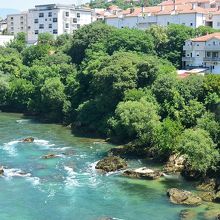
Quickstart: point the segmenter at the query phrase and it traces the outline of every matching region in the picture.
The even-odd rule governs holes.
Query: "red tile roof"
[[[204,35],[206,36],[202,36],[195,38],[191,39],[191,41],[196,42],[205,42],[213,38],[216,38],[220,40],[220,32],[215,32],[217,33],[210,34]]]

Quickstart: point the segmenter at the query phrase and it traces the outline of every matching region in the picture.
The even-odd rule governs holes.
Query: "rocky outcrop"
[[[195,219],[196,215],[197,215],[195,211],[190,209],[183,209],[185,210],[181,210],[180,214],[179,217],[180,215],[180,220],[191,220]]]
[[[169,173],[182,172],[185,166],[185,164],[186,160],[185,160],[184,156],[175,154],[176,155],[171,155],[168,160],[168,161],[164,167],[164,172]]]
[[[191,192],[183,190],[180,190],[176,188],[172,188],[167,191],[167,195],[169,196],[171,202],[175,204],[189,205],[196,206],[201,205],[202,201],[202,199]]]
[[[4,169],[2,165],[0,168],[0,175],[3,175],[4,173]]]
[[[58,155],[52,153],[50,154],[49,154],[42,156],[42,159],[50,159],[58,157]]]
[[[124,171],[123,175],[126,176],[134,178],[139,178],[143,179],[154,180],[159,178],[163,175],[162,174],[160,171],[156,170],[149,169],[145,167],[140,167],[142,168],[128,170]]]
[[[27,137],[29,138],[25,138],[21,140],[21,142],[28,143],[33,143],[34,142],[34,138],[32,137]]]
[[[95,168],[106,172],[111,172],[124,169],[127,168],[127,164],[125,160],[119,157],[115,156],[110,156],[106,157],[98,162]]]
[[[197,186],[197,190],[200,190],[199,195],[202,199],[203,200],[209,202],[220,202],[220,195],[219,184],[218,184],[216,179],[212,179],[206,178],[206,179],[201,182],[203,183],[201,183]]]

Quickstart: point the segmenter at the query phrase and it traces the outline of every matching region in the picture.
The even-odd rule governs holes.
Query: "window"
[[[80,18],[80,13],[77,13],[77,18]]]
[[[34,23],[38,23],[39,22],[37,18],[36,20],[35,18]]]
[[[53,34],[57,34],[57,29],[54,29],[53,32]]]
[[[65,12],[65,16],[68,17],[69,17],[69,12]]]
[[[65,26],[65,28],[69,28],[69,23],[66,23]]]
[[[40,24],[39,27],[39,29],[44,29],[44,24]]]
[[[73,23],[77,23],[77,18],[73,18]]]
[[[167,22],[167,25],[171,24],[169,23],[171,22]]]
[[[199,45],[200,44],[197,44],[197,48]]]
[[[22,25],[25,23],[23,22],[19,23]]]
[[[15,23],[11,22],[11,26],[12,25]]]
[[[23,26],[22,28],[21,26],[21,30],[24,30]]]
[[[35,30],[35,35],[36,35],[40,32],[38,30]]]
[[[39,17],[44,17],[44,13],[39,13]]]
[[[51,28],[52,28],[52,24],[49,24],[48,27]]]
[[[11,30],[14,30],[13,26],[12,28],[11,26]]]
[[[13,20],[13,17],[11,17],[11,20]]]
[[[190,23],[190,26],[193,26],[193,23]]]
[[[52,17],[52,12],[48,12],[48,17]]]
[[[199,53],[197,53],[196,56],[199,57]]]
[[[47,21],[47,19],[44,20]]]
[[[57,22],[57,18],[53,18],[53,22]]]
[[[77,29],[81,28],[80,27],[80,24],[77,24]]]
[[[213,45],[215,45],[215,43],[217,42],[213,41]]]
[[[207,54],[207,57],[211,57],[211,52],[207,52],[206,56]]]

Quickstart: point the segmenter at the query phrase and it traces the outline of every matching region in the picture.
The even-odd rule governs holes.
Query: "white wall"
[[[4,45],[8,43],[15,38],[13,37],[15,36],[8,35],[0,35],[0,46],[6,46]]]

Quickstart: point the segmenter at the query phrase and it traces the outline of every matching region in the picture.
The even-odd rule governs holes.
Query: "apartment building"
[[[33,9],[28,10],[28,24],[27,33],[29,43],[36,42],[38,38],[38,34],[47,32],[52,34],[56,36],[66,33],[71,33],[75,30],[79,29],[82,26],[88,24],[92,22],[91,9],[77,8],[73,5],[66,5],[51,4],[47,5],[38,5]]]
[[[215,33],[211,34],[196,38],[185,41],[185,45],[183,47],[184,53],[184,57],[182,57],[183,66],[187,69],[187,68],[191,68],[198,67],[207,68],[207,72],[215,73],[216,74],[220,74],[220,33]]]
[[[177,5],[171,4],[173,5],[162,5],[151,7],[136,8],[124,11],[120,14],[109,16],[105,18],[106,24],[119,28],[125,28],[123,27],[142,29],[148,29],[151,25],[155,25],[166,26],[170,24],[182,24],[191,27],[195,28],[206,25],[207,10],[203,8],[199,7],[194,4],[181,4]]]
[[[16,35],[20,32],[25,32],[27,35],[27,41],[31,44],[36,42],[40,33],[50,33],[55,36],[60,35],[66,33],[71,33],[75,30],[79,29],[82,25],[90,24],[92,21],[92,16],[91,9],[76,7],[73,5],[51,4],[45,5],[36,5],[34,9],[29,9],[26,13],[10,15],[7,16],[8,32],[9,34]]]
[[[1,20],[0,23],[0,35],[4,33],[3,32],[7,29],[7,20]]]
[[[16,35],[21,32],[25,32],[26,34],[27,30],[27,12],[23,12],[19,14],[11,14],[7,16],[7,30],[8,34],[13,35],[17,36]]]

